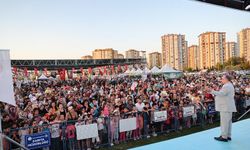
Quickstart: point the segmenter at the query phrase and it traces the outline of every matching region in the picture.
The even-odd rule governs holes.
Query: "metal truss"
[[[142,64],[146,64],[146,59],[144,58],[140,58],[136,59],[92,59],[88,60],[74,59],[68,59],[48,60],[11,60],[11,63],[12,67],[22,68],[33,69],[35,68],[40,69],[46,68],[49,69],[58,69],[63,68],[67,69],[76,68],[85,68],[92,67],[105,66],[112,65],[116,66],[121,65],[127,65]]]

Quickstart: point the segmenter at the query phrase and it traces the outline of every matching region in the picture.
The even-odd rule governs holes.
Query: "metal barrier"
[[[183,117],[182,111],[176,107],[174,107],[168,110],[160,110],[167,112],[167,120],[156,122],[151,114],[157,111],[150,111],[138,112],[122,114],[114,114],[108,117],[100,117],[96,119],[87,118],[82,120],[74,120],[62,122],[47,124],[36,126],[32,126],[21,128],[11,129],[8,136],[16,140],[18,136],[20,140],[16,141],[24,145],[25,139],[24,139],[27,134],[37,133],[45,131],[49,131],[51,135],[51,142],[50,147],[44,148],[42,150],[56,150],[60,149],[65,150],[78,150],[112,146],[115,144],[146,138],[150,138],[150,136],[155,136],[183,130],[185,128],[191,128],[195,126],[201,126],[203,127],[207,124],[212,124],[219,120],[219,116],[217,112],[213,112],[209,110],[207,105],[206,110],[201,109],[197,109],[195,113],[191,116]],[[76,125],[88,125],[92,123],[97,124],[98,132],[98,136],[86,139],[77,140]],[[122,119],[127,119],[129,118],[135,118],[136,122],[136,129],[130,131],[120,132],[120,124],[119,124]],[[11,144],[5,150],[12,149],[16,149],[15,145]]]

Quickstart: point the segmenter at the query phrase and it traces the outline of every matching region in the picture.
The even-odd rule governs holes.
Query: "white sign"
[[[129,118],[127,119],[121,119],[119,122],[119,126],[120,132],[122,132],[134,130],[136,129],[136,118]]]
[[[185,117],[192,116],[194,113],[194,106],[186,106],[188,107],[183,107],[183,117]]]
[[[87,139],[91,138],[98,137],[98,130],[97,125],[95,122],[94,124],[84,125],[80,125],[76,126],[76,128],[77,140]]]
[[[153,114],[153,121],[155,122],[159,122],[167,120],[167,111],[155,111]]]
[[[131,86],[131,90],[135,90],[136,86],[137,88],[138,83],[137,82],[133,82]]]
[[[6,103],[10,104],[15,106],[16,104],[14,96],[13,80],[12,77],[11,64],[9,50],[0,50],[0,85],[0,101]]]

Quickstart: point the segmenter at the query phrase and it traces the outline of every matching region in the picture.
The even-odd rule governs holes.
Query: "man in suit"
[[[232,120],[232,113],[235,112],[236,112],[236,108],[234,98],[235,92],[233,84],[231,82],[231,77],[228,75],[224,75],[221,80],[222,84],[223,82],[223,87],[218,91],[208,89],[209,92],[215,96],[215,109],[220,112],[220,118],[221,132],[221,136],[213,138],[216,140],[226,142],[231,141]]]

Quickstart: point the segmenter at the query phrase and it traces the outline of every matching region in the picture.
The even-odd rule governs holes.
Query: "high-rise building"
[[[166,64],[176,69],[183,70],[187,65],[187,41],[185,41],[185,35],[177,34],[166,34],[168,35],[164,35],[161,37],[162,41],[162,65],[164,65]]]
[[[250,28],[247,28],[242,30],[237,34],[238,40],[238,46],[239,52],[239,56],[246,59],[248,61],[250,61]]]
[[[92,59],[94,58],[90,55],[84,55],[86,56],[82,56],[81,59],[87,60]]]
[[[226,42],[226,47],[225,51],[224,60],[226,61],[233,57],[237,57],[238,55],[237,49],[236,42]]]
[[[199,68],[199,63],[200,65],[199,61],[200,57],[199,59],[199,49],[197,45],[193,45],[189,47],[188,48],[188,68],[197,69]]]
[[[116,50],[111,49],[113,48],[108,48],[106,49],[97,49],[92,52],[93,54],[93,59],[114,59],[118,57],[118,51]]]
[[[117,58],[120,59],[124,59],[124,55],[122,54],[118,54]]]
[[[140,51],[139,53],[139,57],[142,58],[146,58],[146,51]]]
[[[162,62],[161,64],[162,60],[161,53],[157,52],[154,52],[149,54],[149,59],[148,64],[149,62],[149,68],[151,68],[155,66],[160,67],[162,66]]]
[[[226,45],[226,33],[224,32],[207,32],[199,35],[199,42],[200,60],[200,69],[210,68],[217,65],[219,63],[223,63],[224,61],[224,53]]]
[[[125,52],[126,58],[140,58],[140,51],[132,49],[130,49]]]

